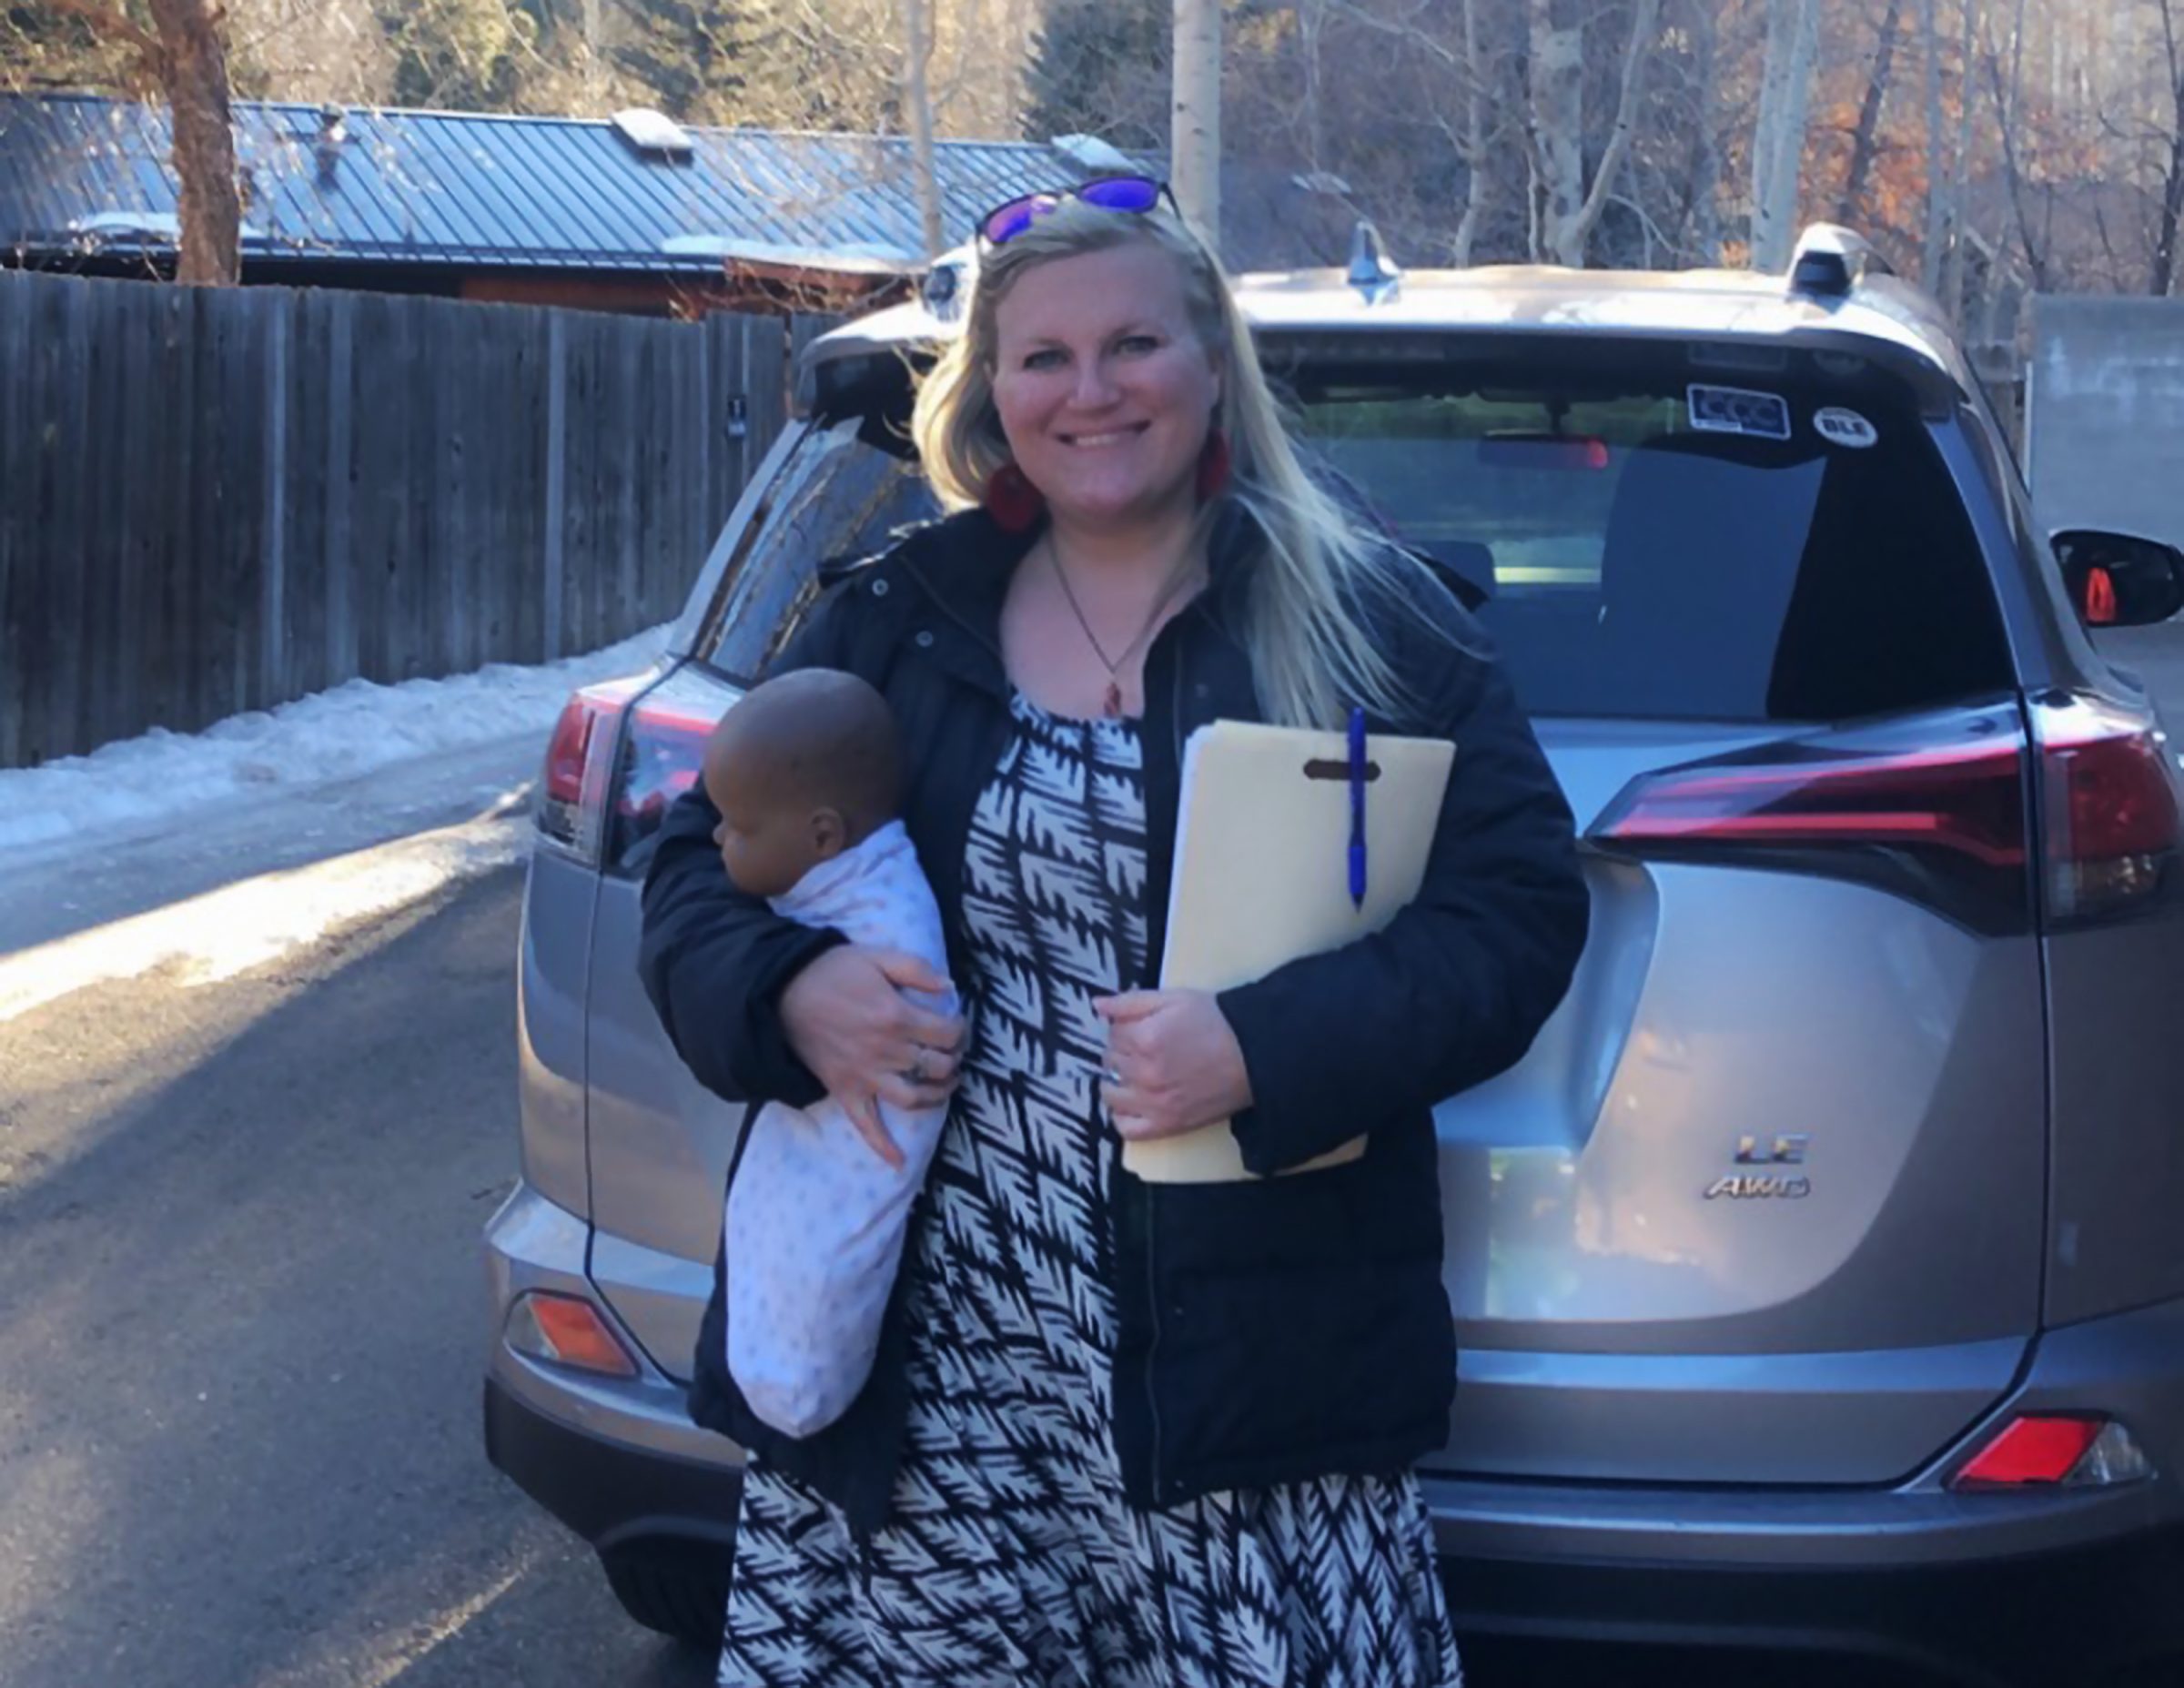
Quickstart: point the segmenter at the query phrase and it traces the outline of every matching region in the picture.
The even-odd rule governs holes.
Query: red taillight
[[[2017,1486],[2061,1483],[2088,1450],[2103,1428],[2100,1420],[2081,1418],[2025,1417],[2011,1420],[1953,1480],[1956,1487]]]
[[[2030,1487],[2094,1488],[2136,1482],[2153,1475],[2153,1464],[2126,1425],[2095,1413],[2043,1413],[2015,1416],[1984,1442],[1977,1453],[1948,1480],[1947,1487],[1956,1491],[2019,1490]]]
[[[594,729],[602,715],[612,712],[581,692],[569,700],[558,722],[549,746],[543,778],[544,794],[549,801],[571,806],[581,802],[583,778]]]
[[[1629,792],[1594,834],[1622,842],[1703,842],[1763,844],[1872,844],[1952,850],[1992,866],[2015,866],[2025,862],[2020,755],[2016,743],[1969,751],[1690,770],[1648,779]]]
[[[2149,902],[2172,878],[2183,828],[2166,739],[2151,718],[2090,697],[2057,695],[2037,700],[2033,706],[2034,730],[2042,753],[2048,912],[2052,921],[2102,918]]]
[[[552,741],[546,745],[546,797],[556,804],[581,804],[583,800],[583,765],[592,753],[592,731],[603,711],[581,692],[561,706],[561,716],[552,728]]]
[[[2028,896],[2024,736],[2014,710],[2003,707],[1793,741],[1641,777],[1625,789],[1591,830],[1592,838],[1626,854],[1708,860],[1767,853],[1863,862],[1868,873],[1913,895],[1946,897],[1968,887],[1987,905],[2008,908],[2021,923]]]
[[[734,694],[721,682],[698,671],[684,670],[656,682],[650,673],[586,688],[570,697],[551,738],[536,807],[536,823],[542,836],[587,863],[624,864],[630,851],[659,827],[670,805],[699,778],[706,738]]]
[[[2151,718],[2096,698],[2056,693],[2031,702],[2034,757],[2015,709],[2007,706],[1800,739],[1639,778],[1620,795],[1591,830],[1592,839],[1632,854],[1714,859],[1727,853],[1807,853],[1826,872],[1831,852],[1855,853],[1861,874],[1940,904],[1977,922],[2008,902],[2022,920],[2037,866],[2049,926],[2125,915],[2179,884],[2184,823],[2166,740]],[[2041,793],[2039,862],[2030,861],[2027,771],[2037,766]],[[1967,888],[1978,893],[1975,908],[1956,895]]]
[[[586,688],[572,694],[564,706],[550,742],[533,818],[541,834],[564,848],[588,859],[594,857],[599,845],[598,793],[603,788],[594,771],[594,760],[613,743],[612,726],[635,682],[623,681]]]

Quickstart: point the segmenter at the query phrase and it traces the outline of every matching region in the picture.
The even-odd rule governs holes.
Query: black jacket
[[[1402,1469],[1444,1442],[1456,1372],[1452,1324],[1441,1279],[1442,1240],[1433,1104],[1513,1065],[1565,992],[1589,916],[1567,807],[1500,670],[1478,626],[1422,573],[1405,601],[1367,610],[1380,648],[1419,706],[1413,720],[1372,722],[1371,730],[1452,736],[1460,746],[1421,896],[1378,935],[1220,996],[1249,1069],[1256,1105],[1232,1125],[1248,1168],[1270,1174],[1367,1133],[1367,1154],[1333,1170],[1234,1185],[1152,1186],[1116,1174],[1117,1343],[1114,1433],[1127,1496],[1138,1507],[1166,1506],[1209,1491]],[[844,668],[875,683],[894,708],[911,759],[906,824],[937,896],[960,978],[962,871],[972,810],[1012,731],[997,626],[1009,574],[1028,546],[975,511],[916,531],[834,589],[775,666]],[[670,1038],[700,1081],[724,1097],[813,1104],[822,1088],[787,1046],[776,1004],[790,977],[839,935],[799,927],[729,886],[710,838],[716,815],[699,787],[672,809],[644,881],[641,972]],[[1146,658],[1148,957],[1162,953],[1183,740],[1200,723],[1261,715],[1238,625],[1250,584],[1249,531],[1239,515],[1215,535],[1211,586],[1162,631]],[[811,1483],[868,1531],[885,1520],[906,1413],[905,1273],[889,1309],[875,1376],[844,1419],[801,1442],[777,1435],[751,1416],[726,1373],[719,1267],[692,1385],[692,1415]]]

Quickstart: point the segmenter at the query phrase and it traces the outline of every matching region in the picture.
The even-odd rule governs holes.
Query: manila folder
[[[1335,949],[1379,930],[1419,895],[1456,747],[1450,741],[1376,735],[1368,742],[1366,797],[1367,890],[1361,909],[1352,903],[1350,880],[1350,807],[1347,736],[1223,720],[1196,732],[1187,745],[1181,782],[1177,844],[1161,974],[1161,987],[1217,992],[1251,982],[1299,957]],[[1249,1178],[1227,1121],[1171,1137],[1123,1144],[1123,1166],[1149,1183],[1205,1183]],[[1309,1170],[1354,1159],[1364,1151],[1361,1137],[1292,1171]],[[1342,1039],[1346,1004],[1329,1003],[1326,1036]]]

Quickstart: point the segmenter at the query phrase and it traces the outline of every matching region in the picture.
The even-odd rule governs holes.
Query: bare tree
[[[1332,132],[1323,114],[1329,84],[1352,86],[1376,109],[1400,116],[1446,147],[1455,166],[1452,199],[1426,194],[1424,226],[1413,231],[1426,246],[1441,245],[1451,206],[1457,220],[1445,239],[1449,263],[1461,268],[1473,263],[1489,211],[1496,202],[1497,147],[1530,124],[1494,115],[1526,103],[1509,66],[1499,63],[1487,44],[1486,15],[1498,0],[1460,0],[1453,40],[1435,26],[1440,15],[1421,6],[1382,0],[1312,0],[1309,26],[1299,5],[1299,47],[1306,58],[1303,117],[1308,157],[1314,171],[1357,173],[1369,199],[1383,199],[1378,174],[1359,169],[1370,147],[1358,110],[1342,111]],[[1407,147],[1400,151],[1411,184],[1431,180],[1431,164]],[[1398,66],[1412,72],[1398,95],[1390,91]],[[1328,76],[1324,58],[1336,55],[1347,72]],[[1360,46],[1371,43],[1381,56],[1372,63],[1361,63]],[[1339,22],[1351,33],[1339,41],[1329,25]]]
[[[1856,219],[1879,142],[1880,123],[1889,94],[1904,0],[1888,0],[1879,28],[1873,70],[1863,96],[1843,188],[1838,199],[1837,219],[1846,223]]]
[[[1532,180],[1529,205],[1532,256],[1570,265],[1582,264],[1582,240],[1573,242],[1583,201],[1583,0],[1529,0],[1530,158]]]
[[[935,44],[931,0],[904,0],[905,43],[904,77],[905,102],[911,132],[915,176],[925,256],[936,258],[945,245],[942,210],[935,164],[933,108],[930,79]]]
[[[1654,45],[1660,0],[1633,0],[1628,39],[1623,45],[1616,114],[1611,136],[1588,187],[1584,167],[1585,0],[1530,0],[1531,142],[1535,256],[1562,265],[1582,266],[1593,231],[1614,193],[1632,141],[1644,67]]]
[[[1466,167],[1464,200],[1452,243],[1451,261],[1458,268],[1468,268],[1472,261],[1482,209],[1482,167],[1487,149],[1485,66],[1481,56],[1477,0],[1461,0],[1461,47],[1464,85],[1462,157]]]
[[[188,284],[234,285],[240,280],[240,209],[226,50],[218,15],[202,0],[147,0],[157,33],[157,71],[169,103],[173,136],[173,160],[177,178],[179,230],[177,279]]]
[[[146,0],[154,27],[148,32],[128,15],[117,0],[45,0],[49,10],[78,20],[103,39],[118,44],[127,52],[135,78],[163,92],[169,108],[172,136],[171,158],[179,188],[177,281],[200,285],[234,285],[239,280],[241,209],[234,146],[223,12],[207,0]]]
[[[1040,17],[1026,70],[1027,96],[1017,117],[1026,135],[1041,139],[1069,134],[1093,135],[1126,150],[1159,150],[1173,142],[1174,103],[1170,72],[1175,49],[1176,18],[1171,0],[1040,0]]]
[[[235,95],[242,98],[272,98],[314,104],[382,105],[392,99],[395,49],[372,0],[225,0],[229,67]]]
[[[1963,313],[1971,244],[1968,227],[1975,89],[1972,71],[1979,12],[1975,0],[1959,0],[1960,17],[1958,126],[1950,177],[1948,247],[1939,278],[1929,276],[1927,281],[1954,319]]]
[[[2168,133],[2159,175],[2156,235],[2148,290],[2156,297],[2168,297],[2176,288],[2179,225],[2184,222],[2184,55],[2180,55],[2174,0],[2158,0],[2166,67]]]
[[[1663,23],[1670,45],[1658,54],[1662,103],[1634,147],[1651,180],[1635,185],[1665,218],[1666,247],[1684,261],[1716,265],[1723,258],[1722,185],[1727,158],[1744,139],[1747,112],[1738,112],[1734,73],[1742,55],[1740,15],[1724,15],[1716,0],[1667,0]]]
[[[1949,210],[1945,187],[1945,130],[1938,0],[1922,0],[1922,35],[1924,52],[1926,118],[1927,197],[1922,277],[1929,287],[1936,287],[1946,250]]]
[[[1795,234],[1813,70],[1817,46],[1818,0],[1768,0],[1768,24],[1758,116],[1754,132],[1752,261],[1754,268],[1771,272],[1786,268]]]
[[[1170,163],[1175,193],[1183,213],[1207,240],[1218,245],[1220,225],[1221,90],[1221,0],[1174,0],[1174,72]]]
[[[2019,121],[2023,107],[2020,58],[2010,74],[2011,81],[2006,88],[1998,51],[1990,45],[1986,57],[2000,120],[1997,130],[2001,147],[2004,178],[2010,203],[2010,214],[2026,268],[2036,292],[2049,288],[2048,256],[2045,238],[2035,235],[2028,202],[2031,191],[2022,157]]]

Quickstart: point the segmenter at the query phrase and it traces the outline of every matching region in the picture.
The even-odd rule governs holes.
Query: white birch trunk
[[[1172,187],[1184,217],[1218,253],[1220,224],[1220,120],[1221,15],[1219,0],[1175,0],[1173,99],[1170,146]]]
[[[581,49],[576,56],[579,73],[578,81],[586,116],[594,116],[606,109],[606,81],[602,66],[601,0],[581,0],[577,12],[577,24]]]
[[[1625,46],[1615,124],[1591,188],[1580,211],[1577,228],[1570,232],[1568,242],[1582,263],[1586,248],[1619,178],[1636,128],[1637,113],[1644,69],[1652,53],[1656,35],[1660,0],[1637,0],[1633,11],[1631,34]]]
[[[1458,269],[1471,267],[1481,206],[1481,179],[1486,166],[1486,143],[1484,69],[1480,52],[1476,0],[1462,0],[1461,13],[1465,116],[1464,158],[1466,179],[1463,205],[1452,244],[1451,262]]]
[[[1767,34],[1759,112],[1754,134],[1751,263],[1754,270],[1772,272],[1786,269],[1797,230],[1800,178],[1805,150],[1810,87],[1817,44],[1818,0],[1769,0]]]
[[[1305,81],[1301,117],[1304,157],[1310,170],[1317,173],[1325,168],[1325,130],[1322,97],[1322,42],[1327,17],[1326,0],[1298,0],[1295,15],[1299,36],[1299,48]]]
[[[1584,205],[1583,157],[1583,33],[1581,8],[1568,0],[1530,0],[1530,44],[1531,103],[1535,142],[1532,151],[1533,197],[1537,212],[1535,258],[1568,267],[1582,265],[1585,230],[1581,221]]]
[[[936,258],[944,249],[945,238],[940,193],[937,181],[930,76],[935,38],[930,0],[903,0],[905,43],[903,82],[904,96],[911,134],[913,163],[924,252],[927,259]]]

